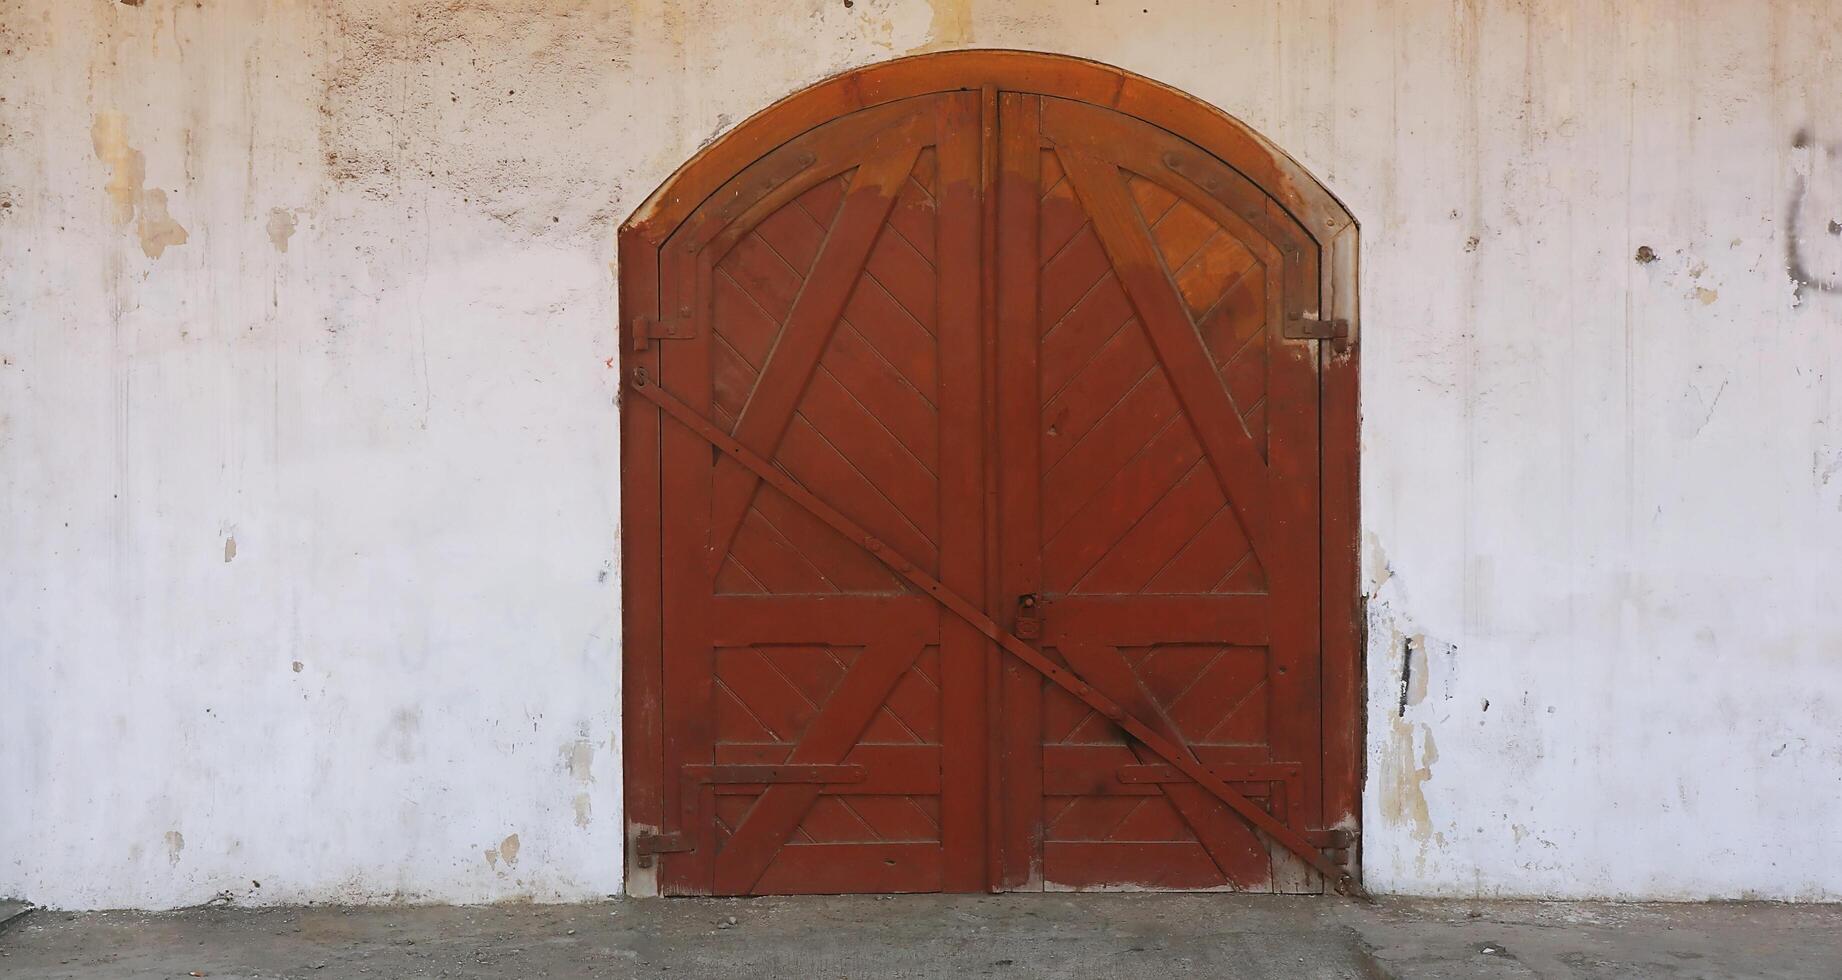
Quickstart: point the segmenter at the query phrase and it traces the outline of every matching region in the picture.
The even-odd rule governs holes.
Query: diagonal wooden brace
[[[1263,832],[1314,867],[1339,894],[1367,897],[1355,879],[1296,831],[1235,790],[1191,754],[1127,712],[1113,700],[1008,631],[983,612],[838,511],[809,492],[785,472],[747,448],[689,406],[658,387],[642,366],[633,370],[628,387],[730,456],[796,503],[866,549],[893,570],[923,590],[951,612],[1062,689],[1107,718]]]

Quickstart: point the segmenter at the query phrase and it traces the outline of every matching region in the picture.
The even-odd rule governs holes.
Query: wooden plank
[[[664,826],[666,809],[663,782],[663,683],[664,655],[661,545],[661,412],[646,399],[620,399],[621,515],[622,735],[622,765],[626,827],[658,830]],[[645,247],[631,231],[620,235],[621,272],[620,289],[622,316],[618,348],[623,372],[642,365],[658,371],[656,351],[633,352],[633,323],[639,316],[656,314],[659,308],[658,252]],[[627,881],[632,885],[636,867],[626,864]]]
[[[781,848],[757,882],[756,894],[922,893],[943,890],[942,846],[927,842],[802,844]]]
[[[880,795],[931,796],[939,794],[942,780],[940,746],[934,745],[908,744],[904,745],[858,742],[843,759],[843,764],[860,766],[865,774],[862,782],[824,785],[823,795]],[[762,765],[784,764],[793,745],[776,742],[719,742],[715,748],[715,764]],[[757,795],[763,786],[748,792]]]
[[[725,596],[712,599],[709,608],[713,621],[711,635],[714,645],[727,646],[782,643],[860,645],[883,638],[931,642],[938,629],[938,609],[929,598],[911,595],[882,595],[784,596]]]
[[[884,495],[839,447],[823,436],[803,414],[796,414],[786,429],[776,457],[782,467],[815,493],[833,501],[862,525],[876,529],[876,533],[911,560],[932,568],[937,562],[937,547],[933,537],[896,503]]]
[[[1144,515],[1072,588],[1071,592],[1093,594],[1128,594],[1141,592],[1157,572],[1168,564],[1214,514],[1220,512],[1225,503],[1207,466],[1199,461],[1179,480],[1178,484]]]
[[[716,736],[714,702],[716,664],[708,611],[713,576],[703,559],[711,492],[709,451],[690,433],[677,432],[668,424],[661,435],[660,513],[664,663],[661,681],[662,709],[666,722],[661,760],[664,772],[675,775],[684,765],[708,762]],[[709,264],[687,247],[670,247],[660,255],[661,306],[665,309],[689,309],[693,317],[692,339],[661,346],[657,355],[662,383],[693,404],[707,405],[713,402],[711,305],[693,298],[708,295],[712,280]],[[668,894],[706,894],[710,889],[711,855],[714,851],[714,827],[690,824],[676,828],[696,845],[690,852],[661,855],[658,862],[660,890]],[[662,786],[668,827],[697,808],[696,793],[685,798],[681,781],[671,778]]]
[[[1043,871],[1047,890],[1094,890],[1159,888],[1179,891],[1220,889],[1227,886],[1203,848],[1194,842],[1055,841],[1044,844]]]
[[[1120,405],[1123,393],[1131,393],[1148,386],[1168,387],[1168,382],[1155,370],[1156,360],[1134,316],[1112,334],[1090,360],[1058,388],[1043,388],[1049,397],[1044,407],[1045,463],[1054,466],[1084,440],[1094,428]]]
[[[1158,643],[1217,643],[1254,646],[1266,645],[1270,634],[1270,599],[1263,595],[1140,595],[1132,596],[1056,596],[1044,615],[1044,644],[1086,640],[1122,646],[1137,646]]]
[[[816,430],[871,487],[931,542],[939,542],[938,482],[931,466],[916,458],[879,420],[843,389],[829,373],[821,368],[813,374],[799,416]]]
[[[994,423],[997,436],[989,489],[998,495],[993,537],[998,557],[995,587],[988,599],[993,610],[1010,611],[1018,595],[1041,592],[1040,489],[1041,411],[1038,308],[1041,153],[1036,125],[1038,98],[1006,92],[999,97],[996,187],[995,322],[992,339]],[[998,680],[997,762],[993,770],[1000,775],[992,833],[996,852],[994,887],[1010,891],[1041,888],[1042,804],[1041,719],[1044,681],[1030,666],[1013,656],[1002,656]]]
[[[1198,785],[1171,781],[1158,783],[1160,789],[1206,851],[1224,879],[1242,888],[1253,888],[1270,879],[1270,862],[1263,843],[1225,808]],[[1188,751],[1184,738],[1143,685],[1131,667],[1115,648],[1098,643],[1064,642],[1059,648],[1073,671],[1108,694],[1131,715],[1152,728],[1182,751]],[[1158,756],[1141,742],[1130,745],[1141,764],[1153,762]]]
[[[1110,164],[1078,152],[1063,151],[1062,156],[1070,178],[1087,207],[1096,230],[1157,353],[1159,361],[1225,490],[1262,559],[1270,550],[1268,527],[1269,495],[1265,466],[1212,367],[1212,361],[1155,251],[1116,169]]]
[[[940,578],[945,586],[963,595],[979,596],[986,588],[987,517],[985,504],[986,415],[982,397],[983,359],[981,270],[984,265],[981,188],[983,96],[965,91],[943,99],[936,133],[937,193],[937,274],[939,411]],[[990,643],[964,622],[940,610],[942,786],[941,799],[942,885],[961,893],[986,889],[989,734],[987,712]]]
[[[1070,592],[1074,583],[1080,580],[1157,502],[1167,496],[1202,454],[1184,422],[1174,419],[1164,424],[1121,469],[1109,475],[1085,474],[1098,482],[1098,490],[1063,522],[1044,545],[1045,587],[1055,593]],[[1080,473],[1062,476],[1063,486],[1078,480]]]
[[[776,784],[855,784],[865,782],[866,771],[862,766],[845,764],[825,765],[776,763],[764,764],[719,764],[691,766],[684,768],[685,777],[695,782],[709,784],[764,786]]]
[[[1321,631],[1324,793],[1323,816],[1324,826],[1355,827],[1361,814],[1360,792],[1363,751],[1362,696],[1362,607],[1359,562],[1359,351],[1353,338],[1319,345],[1321,398],[1321,591]],[[1357,230],[1353,224],[1334,240],[1327,254],[1325,277],[1330,281],[1326,299],[1327,315],[1357,323],[1356,283]]]
[[[938,470],[938,422],[932,398],[924,396],[847,320],[839,325],[821,363],[822,370],[830,375],[918,460],[931,469]]]
[[[1131,319],[1133,312],[1123,292],[1115,282],[1106,282],[1097,286],[1081,299],[1070,313],[1043,336],[1041,354],[1041,383],[1045,391],[1056,392],[1099,352],[1105,343]]]
[[[920,652],[920,645],[888,642],[868,646],[809,726],[786,762],[834,764],[842,760]],[[809,784],[782,784],[767,788],[716,857],[714,887],[719,893],[748,894],[818,796],[819,788]]]
[[[818,360],[828,343],[899,190],[913,168],[919,145],[891,147],[886,155],[859,165],[843,206],[796,301],[733,433],[738,441],[763,455],[772,456],[780,445]],[[706,562],[713,572],[720,557],[726,553],[758,483],[745,467],[724,462],[714,476],[712,532]]]
[[[1268,685],[1270,689],[1270,743],[1279,758],[1308,761],[1313,773],[1289,802],[1311,826],[1322,826],[1322,701],[1320,631],[1320,469],[1319,392],[1316,341],[1281,340],[1278,323],[1269,322],[1265,414],[1268,437],[1268,477],[1277,552],[1269,556],[1254,547],[1265,569],[1273,606]],[[1319,252],[1315,247],[1289,249],[1285,263],[1281,307],[1285,314],[1317,308]],[[1269,225],[1277,225],[1285,216],[1271,203]]]
[[[718,593],[836,593],[840,590],[795,546],[758,512],[751,511],[740,528],[716,584]]]

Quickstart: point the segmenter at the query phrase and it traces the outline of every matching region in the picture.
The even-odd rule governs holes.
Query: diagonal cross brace
[[[743,445],[686,404],[658,387],[642,366],[631,374],[629,387],[849,539],[858,542],[876,558],[934,598],[940,604],[1053,683],[1103,715],[1281,845],[1314,867],[1338,893],[1361,896],[1365,894],[1351,875],[1329,859],[1307,839],[1230,786],[1187,751],[1123,709],[1119,704],[1068,670],[1064,669],[840,512],[812,494],[782,470]]]

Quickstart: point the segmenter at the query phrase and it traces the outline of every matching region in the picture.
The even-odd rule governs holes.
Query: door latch
[[[1018,596],[1014,632],[1019,638],[1032,640],[1039,639],[1041,635],[1040,602],[1036,593],[1027,593]]]

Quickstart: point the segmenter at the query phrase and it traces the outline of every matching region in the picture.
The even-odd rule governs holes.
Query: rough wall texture
[[[780,95],[843,67],[917,51],[970,45],[1042,48],[1105,60],[1179,86],[1249,121],[1320,175],[1363,221],[1365,588],[1371,593],[1366,848],[1370,884],[1386,891],[1495,895],[1842,898],[1842,602],[1842,388],[1842,136],[1817,101],[1842,87],[1842,8],[1825,0],[1242,2],[1004,0],[802,0],[778,4],[505,0],[12,0],[0,14],[0,765],[0,890],[65,907],[317,900],[581,899],[620,888],[613,228],[693,149]]]

